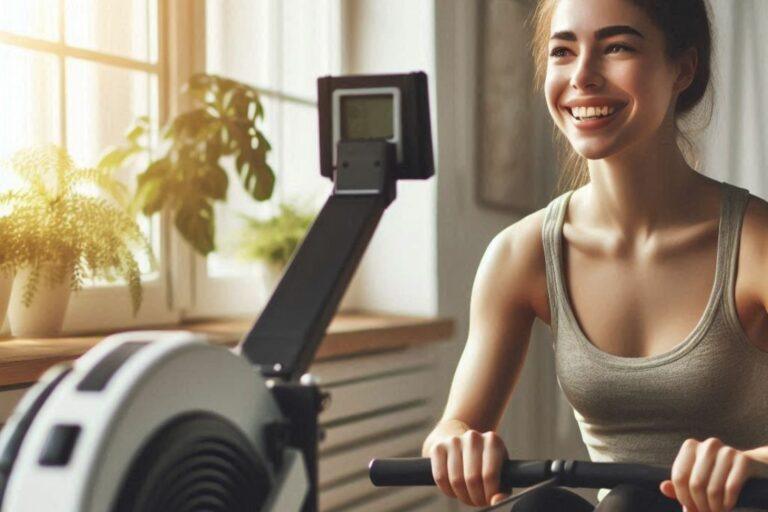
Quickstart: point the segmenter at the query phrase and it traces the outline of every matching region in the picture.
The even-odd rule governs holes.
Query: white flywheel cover
[[[203,336],[185,331],[136,331],[113,335],[105,339],[75,362],[72,370],[59,384],[43,405],[25,437],[12,470],[2,505],[2,512],[104,512],[112,509],[124,477],[134,456],[153,432],[173,418],[187,413],[204,411],[223,416],[249,438],[273,481],[276,476],[266,451],[263,427],[266,423],[282,419],[282,415],[262,376],[246,361],[224,348],[208,344]],[[39,461],[50,433],[58,425],[77,425],[80,429],[67,463],[63,465],[41,465]],[[78,385],[119,346],[137,342],[149,342],[124,359],[99,390],[78,390]]]

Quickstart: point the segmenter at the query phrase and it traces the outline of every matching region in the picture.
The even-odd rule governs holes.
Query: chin
[[[571,143],[573,149],[581,156],[589,160],[600,160],[611,156],[621,151],[621,149],[617,148],[615,144],[597,143],[593,143],[582,141],[578,141],[575,143]]]

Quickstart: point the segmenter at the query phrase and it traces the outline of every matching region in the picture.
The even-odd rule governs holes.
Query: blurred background
[[[119,284],[94,283],[71,300],[64,331],[127,328],[188,319],[250,314],[267,298],[252,282],[263,277],[264,267],[232,256],[236,233],[242,228],[243,215],[265,218],[277,212],[281,201],[317,212],[331,191],[332,183],[318,174],[316,77],[331,74],[395,73],[422,70],[428,74],[437,172],[433,180],[399,183],[397,201],[387,210],[344,299],[343,307],[399,314],[448,317],[455,321],[455,337],[431,348],[436,359],[434,421],[440,416],[453,372],[466,340],[470,291],[478,263],[490,240],[501,230],[552,200],[558,173],[551,137],[553,127],[542,96],[530,90],[531,63],[525,43],[529,40],[525,19],[535,2],[511,0],[0,0],[0,160],[34,144],[54,143],[66,149],[82,166],[96,166],[105,151],[125,143],[127,130],[142,116],[147,118],[146,150],[116,172],[128,187],[135,187],[135,178],[162,149],[161,128],[191,104],[179,90],[195,72],[232,78],[258,91],[264,112],[258,124],[272,147],[266,159],[276,175],[272,199],[257,203],[238,185],[234,157],[222,157],[230,184],[225,201],[216,201],[216,249],[204,256],[184,245],[165,216],[140,217],[141,228],[151,243],[158,262],[140,259],[145,307],[133,318]],[[714,116],[709,126],[693,137],[699,143],[702,173],[749,189],[754,194],[768,199],[768,104],[764,92],[768,70],[768,46],[762,43],[762,31],[768,27],[768,3],[762,0],[712,0],[716,41]],[[499,429],[513,458],[588,458],[570,409],[555,378],[549,329],[537,321],[522,376]],[[454,501],[435,499],[417,510],[462,510]],[[503,119],[493,119],[489,105],[508,105]],[[0,191],[14,187],[11,179],[0,181]]]

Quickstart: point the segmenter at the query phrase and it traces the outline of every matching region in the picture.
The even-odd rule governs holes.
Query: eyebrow
[[[605,39],[617,35],[625,34],[637,36],[644,39],[644,37],[638,30],[626,25],[615,25],[601,28],[594,33],[597,40]],[[550,40],[561,39],[559,40],[576,41],[577,38],[573,31],[561,31],[553,34]]]

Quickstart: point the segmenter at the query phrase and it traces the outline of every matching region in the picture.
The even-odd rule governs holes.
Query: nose
[[[584,52],[578,59],[570,81],[571,87],[577,90],[585,90],[591,88],[598,88],[602,87],[604,80],[599,70],[595,61],[588,52]]]

